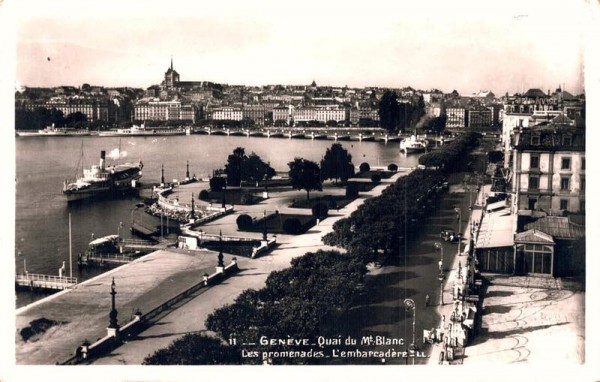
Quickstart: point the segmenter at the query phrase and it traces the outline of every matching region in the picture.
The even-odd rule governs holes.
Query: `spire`
[[[170,67],[172,72],[173,68],[173,57],[171,54],[171,66]]]

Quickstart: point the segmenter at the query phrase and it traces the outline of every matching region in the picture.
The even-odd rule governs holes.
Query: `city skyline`
[[[492,90],[497,96],[534,88],[553,91],[559,86],[576,95],[584,91],[583,71],[586,16],[585,3],[554,2],[550,4],[512,1],[501,5],[485,6],[465,0],[451,6],[437,2],[406,6],[380,1],[371,5],[355,2],[343,7],[338,2],[326,2],[317,9],[306,3],[302,6],[282,5],[265,0],[248,4],[235,1],[216,4],[210,3],[195,8],[184,2],[175,2],[166,18],[162,4],[150,2],[136,18],[121,16],[137,4],[126,4],[116,17],[109,2],[101,9],[72,10],[68,1],[61,1],[53,8],[32,9],[26,5],[36,1],[27,1],[16,10],[16,86],[47,87],[66,85],[79,86],[84,83],[101,86],[128,86],[144,88],[160,83],[173,55],[175,67],[183,81],[206,81],[227,84],[255,86],[275,84],[294,85],[309,84],[314,80],[318,85],[360,87],[411,87],[424,90],[435,88],[448,92],[456,89],[460,94],[470,94],[479,90]]]

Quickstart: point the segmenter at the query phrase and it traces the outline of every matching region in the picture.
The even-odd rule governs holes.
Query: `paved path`
[[[78,285],[74,289],[61,292],[17,310],[16,315],[16,364],[54,364],[68,359],[86,338],[91,342],[105,336],[111,304],[110,299],[111,282],[114,276],[117,294],[116,298],[119,322],[122,324],[130,320],[137,309],[147,312],[201,281],[204,273],[214,273],[217,253],[210,251],[158,251],[138,259],[133,262],[112,270]],[[62,323],[26,341],[19,335],[20,330],[28,326],[30,322],[41,317]],[[226,256],[225,261],[229,263],[231,256]]]
[[[465,357],[459,362],[475,365],[489,364],[502,365],[517,363],[556,365],[576,365],[584,362],[585,335],[585,293],[563,290],[561,280],[549,277],[518,276],[485,274],[484,276],[490,283],[483,301],[482,327],[472,343],[465,348]],[[449,319],[452,309],[452,300],[450,284],[446,284],[444,290],[444,300],[446,304],[438,308],[438,313]],[[465,256],[456,256],[446,280],[454,280],[459,261],[465,262]],[[429,361],[430,364],[437,364],[442,347],[439,343],[433,346]],[[481,206],[475,206],[471,217],[472,221],[479,221],[482,211]],[[482,201],[482,193],[489,193],[489,185],[482,188],[476,200]],[[467,241],[471,234],[467,228],[464,234]]]
[[[146,356],[161,348],[168,346],[171,342],[189,332],[199,332],[205,330],[204,324],[206,317],[216,309],[232,302],[243,291],[249,288],[257,289],[263,287],[268,276],[271,272],[289,267],[291,260],[308,252],[334,248],[323,245],[321,240],[322,236],[332,231],[332,226],[336,221],[353,212],[368,198],[378,196],[387,186],[407,172],[402,172],[386,180],[369,192],[361,193],[361,197],[331,215],[317,226],[313,227],[305,234],[297,236],[282,235],[278,236],[279,246],[269,255],[245,262],[240,262],[241,271],[221,284],[206,290],[190,301],[164,317],[158,322],[134,339],[121,346],[105,357],[95,360],[94,364],[141,364]],[[230,222],[218,220],[210,227],[222,227],[224,234],[229,234],[232,227]],[[275,205],[283,206],[288,201],[274,198],[269,200],[276,204],[270,204],[271,208]],[[252,206],[260,211],[265,207]],[[294,196],[288,195],[286,199]]]

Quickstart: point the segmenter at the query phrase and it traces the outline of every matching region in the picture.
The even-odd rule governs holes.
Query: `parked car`
[[[440,232],[440,237],[446,241],[453,242],[460,239],[462,235],[459,232],[458,235],[455,231],[451,230],[444,230]]]

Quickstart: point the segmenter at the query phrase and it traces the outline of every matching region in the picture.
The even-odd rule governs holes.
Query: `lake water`
[[[15,259],[16,271],[21,273],[25,265],[30,273],[57,274],[64,260],[68,274],[69,247],[68,218],[71,213],[72,227],[73,275],[80,282],[95,275],[99,271],[78,270],[76,264],[77,253],[85,251],[92,235],[97,238],[105,235],[118,233],[119,222],[123,222],[122,237],[129,238],[129,225],[132,209],[139,200],[135,198],[97,201],[68,205],[61,191],[64,179],[74,179],[83,146],[85,168],[98,163],[101,150],[111,151],[120,147],[125,156],[121,162],[142,160],[144,164],[142,182],[159,181],[160,169],[163,164],[167,181],[185,178],[186,160],[190,162],[190,173],[203,178],[208,177],[214,169],[223,167],[229,154],[237,147],[244,147],[247,154],[254,152],[278,171],[288,171],[287,163],[297,156],[319,162],[326,151],[334,142],[329,140],[314,140],[225,136],[192,135],[188,136],[148,137],[36,137],[16,138],[16,192]],[[355,165],[366,162],[373,166],[395,163],[400,167],[412,167],[417,165],[418,156],[406,156],[399,153],[399,144],[395,142],[340,142],[349,152]],[[38,298],[20,292],[17,296],[17,306],[21,306]]]

